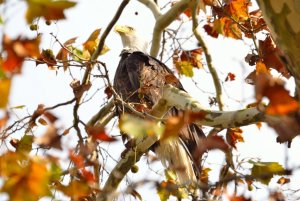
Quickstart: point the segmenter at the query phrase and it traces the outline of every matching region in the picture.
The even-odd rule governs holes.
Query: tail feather
[[[165,167],[168,168],[176,173],[179,185],[180,184],[188,184],[194,182],[196,182],[196,176],[193,167],[192,163],[193,164],[187,151],[180,141],[179,137],[174,139],[170,139],[162,141],[160,141],[158,146],[155,148],[155,152],[158,156]]]

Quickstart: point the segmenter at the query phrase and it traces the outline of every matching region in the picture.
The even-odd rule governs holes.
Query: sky
[[[254,69],[245,63],[244,58],[250,52],[251,40],[245,42],[221,38],[216,40],[202,32],[213,59],[213,63],[217,69],[225,91],[224,100],[227,110],[243,109],[248,104],[254,102],[253,87],[245,83],[244,78]],[[68,73],[61,70],[57,72],[49,70],[46,66],[40,65],[36,67],[33,62],[26,62],[22,74],[14,78],[10,98],[10,106],[26,105],[25,109],[16,112],[16,118],[33,112],[39,103],[49,106],[72,99],[73,94],[69,85],[72,80]],[[78,35],[77,44],[84,42],[91,33],[98,28],[104,29],[110,21],[119,5],[120,1],[114,0],[79,0],[77,6],[65,12],[67,19],[57,23],[53,23],[49,26],[40,22],[40,28],[44,38],[41,48],[46,49],[50,48],[57,52],[60,47],[48,33],[52,32],[62,42]],[[233,152],[241,158],[259,158],[263,161],[277,161],[284,165],[288,154],[288,167],[299,166],[300,162],[298,158],[300,138],[294,140],[290,149],[286,149],[284,145],[276,144],[276,135],[273,130],[264,124],[260,130],[255,126],[250,126],[244,129],[244,135],[245,143],[238,143],[237,148],[238,152]],[[151,12],[144,6],[135,0],[132,0],[126,8],[117,24],[133,26],[150,41],[155,22]],[[214,90],[210,74],[206,69],[196,70],[194,80],[198,82],[199,88],[195,87],[190,78],[180,77],[185,89],[205,107],[209,107],[208,97],[213,96]],[[25,7],[23,3],[17,2],[11,9],[7,9],[6,16],[11,16],[3,31],[13,38],[19,36],[34,36],[34,33],[30,31],[24,20]],[[89,102],[83,104],[79,112],[82,120],[87,121],[103,104],[106,100],[106,96],[103,92],[103,85],[101,80],[94,78],[92,88],[86,97],[93,97]],[[100,57],[99,60],[106,63],[112,81],[119,59],[119,55],[122,49],[122,43],[117,33],[111,32],[106,41],[106,45],[111,49],[108,53]],[[163,173],[158,162],[149,169],[144,159],[138,163],[140,171],[135,175],[129,174],[128,179],[138,180],[147,175],[148,179],[162,179]],[[60,118],[60,126],[66,128],[72,124],[72,106],[66,106],[63,110],[59,109],[53,112]],[[207,165],[212,167],[220,167],[225,162],[222,152],[215,151],[208,154]],[[144,200],[158,200],[154,186],[149,185],[138,190],[143,196]],[[119,143],[117,144],[105,145],[116,160],[123,149]],[[74,134],[64,137],[64,142],[66,150],[75,146]],[[264,190],[247,194],[258,200],[265,200],[267,195]],[[286,188],[296,189],[300,176],[300,172],[298,171]],[[231,82],[223,82],[228,72],[236,73],[236,80]],[[195,40],[189,40],[183,46],[188,49],[195,47]],[[76,77],[83,76],[84,70],[77,69],[72,71]],[[182,35],[190,31],[190,24],[182,26]],[[214,182],[217,178],[218,168],[209,175]],[[290,79],[287,83],[287,88],[292,89],[293,83]],[[107,170],[112,169],[115,163],[107,163]],[[112,129],[111,134],[118,135],[118,129]],[[278,188],[275,179],[272,183],[272,188]],[[36,132],[43,133],[43,128]],[[171,66],[171,60],[166,63]],[[175,27],[177,22],[170,25]],[[60,157],[67,157],[66,154]]]

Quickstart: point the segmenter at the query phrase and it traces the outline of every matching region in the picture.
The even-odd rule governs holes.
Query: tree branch
[[[224,106],[222,99],[222,89],[217,72],[212,63],[212,59],[207,47],[205,43],[198,30],[198,28],[197,11],[198,3],[196,3],[195,2],[194,7],[192,10],[192,20],[193,32],[196,38],[200,44],[204,52],[205,57],[207,62],[208,68],[210,72],[213,79],[214,84],[216,92],[216,98],[218,105],[220,111],[222,111]]]
[[[205,109],[194,99],[185,92],[180,90],[176,88],[171,85],[166,85],[163,89],[163,95],[156,105],[152,109],[151,115],[161,118],[169,109],[169,108],[174,106],[180,109],[185,110],[189,110],[193,112],[203,112],[203,118],[196,120],[195,124],[196,123],[203,125],[216,127],[223,128],[227,128],[243,126],[267,120],[267,116],[262,113],[255,108],[251,108],[242,110],[226,112],[218,111],[213,111]],[[112,171],[109,176],[101,193],[97,196],[97,201],[101,201],[112,200],[112,197],[118,186],[127,173],[130,169],[136,162],[140,160],[141,156],[148,151],[151,146],[158,140],[158,135],[152,135],[141,138],[136,138],[136,145],[135,149],[131,149],[127,150],[125,154]]]
[[[152,0],[138,0],[139,2],[143,4],[151,10],[153,15],[156,20],[162,15],[160,11],[160,9],[156,3]]]
[[[156,21],[153,33],[152,44],[151,48],[150,53],[151,56],[156,57],[158,54],[160,47],[160,43],[163,30],[169,25],[184,11],[190,6],[192,5],[193,1],[187,0],[181,0],[173,6],[167,12],[156,19]]]

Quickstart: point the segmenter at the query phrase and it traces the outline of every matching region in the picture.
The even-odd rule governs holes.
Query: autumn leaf
[[[224,152],[227,152],[229,149],[229,145],[225,142],[223,138],[219,136],[208,136],[207,138],[203,138],[200,140],[200,144],[195,150],[193,154],[192,152],[193,158],[197,159],[201,159],[203,154],[207,151],[210,150],[218,149]],[[200,164],[200,161],[196,161],[196,164]]]
[[[32,149],[33,137],[34,136],[25,134],[20,140],[17,144],[16,149],[17,152],[26,152],[26,153],[31,151]]]
[[[49,185],[50,175],[48,170],[46,161],[37,157],[32,158],[28,159],[22,153],[12,152],[8,152],[0,157],[0,162],[1,166],[0,171],[0,175],[5,176],[6,178],[3,185],[1,189],[2,192],[6,192],[9,196],[10,200],[14,200],[16,201],[20,200],[33,201],[37,200],[41,197],[51,195],[48,185]],[[21,161],[26,159],[28,161],[21,163]]]
[[[3,116],[0,117],[0,131],[3,127],[4,129],[4,127],[8,121],[10,117],[9,112],[5,112]]]
[[[10,91],[11,85],[11,79],[5,78],[4,79],[0,79],[0,98],[1,96],[0,101],[0,110],[2,107],[2,109],[6,108],[6,107],[8,103]]]
[[[85,54],[87,55],[83,57],[87,57],[89,60],[97,48],[99,43],[99,37],[101,29],[96,29],[96,30],[92,32],[88,39],[82,44],[83,46],[83,54]],[[104,45],[102,50],[100,54],[101,55],[102,55],[109,51],[109,48],[105,45]]]
[[[236,74],[234,74],[230,72],[229,72],[226,77],[225,80],[225,82],[230,81],[234,81],[236,76],[234,75]]]
[[[268,185],[270,181],[273,177],[275,175],[283,175],[285,170],[278,162],[261,162],[249,161],[253,166],[251,170],[251,176],[252,176],[262,183]]]
[[[109,86],[105,88],[104,92],[107,96],[107,99],[110,99],[112,97],[113,93],[113,92],[111,88],[111,86],[110,88]]]
[[[73,180],[67,185],[66,186],[59,183],[57,183],[56,188],[58,190],[62,192],[66,195],[70,197],[75,200],[79,200],[84,197],[90,195],[88,194],[92,193],[92,189],[90,187],[87,182],[83,181],[75,180]]]
[[[271,37],[272,36],[267,36],[265,40],[259,40],[259,54],[260,58],[262,58],[264,64],[265,64],[267,68],[271,68],[275,69],[280,73],[287,78],[291,77],[290,76],[290,75],[286,68],[284,63],[281,59],[281,57],[284,57],[284,53],[278,48],[276,46],[274,42]]]
[[[239,142],[244,142],[244,140],[242,134],[243,131],[239,128],[229,128],[231,129],[227,129],[226,135],[226,139],[227,143],[236,149],[236,144]]]
[[[203,27],[206,33],[212,37],[214,38],[218,38],[219,34],[216,30],[213,29],[213,23],[207,23],[209,24],[205,24]]]
[[[169,117],[166,122],[165,128],[163,133],[160,139],[161,140],[166,140],[171,137],[178,137],[179,132],[184,125],[185,125],[184,114],[182,115]]]
[[[193,68],[203,68],[202,61],[202,57],[201,55],[203,51],[202,48],[186,51],[182,50],[180,52],[176,51],[174,53],[173,58],[173,62],[176,68],[179,73],[184,75],[188,77],[192,77],[194,75]]]
[[[20,37],[14,40],[10,39],[7,35],[3,35],[3,48],[7,55],[4,59],[2,66],[4,71],[12,73],[20,73],[21,71],[21,67],[25,58],[28,57],[38,58],[40,54],[39,48],[40,40],[39,38],[29,39],[25,39],[27,38],[21,39]]]
[[[290,179],[285,177],[280,177],[277,182],[278,184],[283,185],[289,183],[290,183]]]
[[[58,117],[53,114],[52,112],[46,111],[43,113],[43,115],[49,122],[53,124],[54,123],[58,120]]]
[[[55,0],[57,1],[51,0],[27,0],[28,7],[26,13],[26,19],[28,24],[32,24],[33,20],[39,17],[43,17],[46,20],[54,20],[65,19],[65,17],[64,10],[75,6],[76,4],[77,3],[65,0]]]
[[[224,6],[225,11],[235,20],[241,22],[245,21],[249,18],[248,15],[248,6],[250,5],[250,1],[248,0],[231,0],[228,4]]]
[[[42,50],[42,51],[38,60],[36,63],[38,66],[38,64],[42,64],[43,62],[47,64],[50,69],[55,65],[57,64],[53,51],[50,49],[45,49],[47,50]]]
[[[127,114],[125,114],[121,116],[119,123],[119,127],[121,131],[125,133],[134,138],[147,136],[156,135],[160,136],[163,133],[164,127],[163,125],[158,125],[157,122],[143,119]]]
[[[71,50],[69,50],[69,49],[74,42],[75,44],[75,42],[77,38],[78,37],[74,37],[68,40],[64,43],[62,48],[61,48],[56,56],[56,59],[61,61],[63,64],[64,71],[66,71],[68,67],[68,60]]]
[[[111,137],[107,135],[103,126],[87,126],[86,129],[88,135],[89,135],[90,137],[91,135],[94,140],[98,140],[106,142],[111,142],[116,141],[116,139]]]
[[[231,20],[230,18],[226,17],[222,17],[222,18],[215,20],[213,26],[213,31],[215,31],[220,34],[224,35],[225,37],[229,37],[235,39],[242,39],[242,32],[236,23]]]
[[[53,124],[49,124],[51,125],[48,125],[46,130],[42,137],[36,137],[34,141],[39,145],[42,147],[47,148],[51,147],[54,148],[62,150],[61,143],[61,137],[62,136],[58,135],[57,129]]]
[[[92,84],[90,83],[92,82],[88,82],[83,85],[80,84],[80,81],[75,79],[71,82],[70,86],[73,90],[73,92],[77,101],[79,101],[83,94],[85,92],[89,90]]]
[[[98,42],[99,44],[99,40],[98,38],[100,34],[101,29],[97,29],[95,30],[94,30],[86,41],[82,44],[83,46],[83,50],[87,50],[90,54],[91,55],[93,54],[97,47]]]
[[[256,97],[257,101],[261,101],[263,97],[267,97],[270,101],[265,111],[267,114],[274,115],[284,115],[294,111],[298,109],[299,108],[299,104],[289,93],[284,87],[284,84],[282,80],[274,78],[270,75],[265,73],[260,73],[262,74],[259,74],[256,80],[255,90],[256,92]]]
[[[200,176],[200,181],[204,184],[208,184],[209,176],[209,172],[212,170],[209,168],[202,168]]]

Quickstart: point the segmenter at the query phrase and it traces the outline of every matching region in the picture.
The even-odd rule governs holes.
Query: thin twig
[[[197,2],[194,6],[194,7],[192,10],[192,18],[193,28],[193,32],[196,38],[200,44],[203,50],[207,63],[208,68],[212,76],[216,92],[216,97],[218,104],[219,110],[222,111],[224,106],[222,99],[222,87],[219,81],[219,78],[215,68],[214,67],[212,63],[212,59],[207,47],[203,39],[198,31],[197,11],[197,9],[198,4]]]

